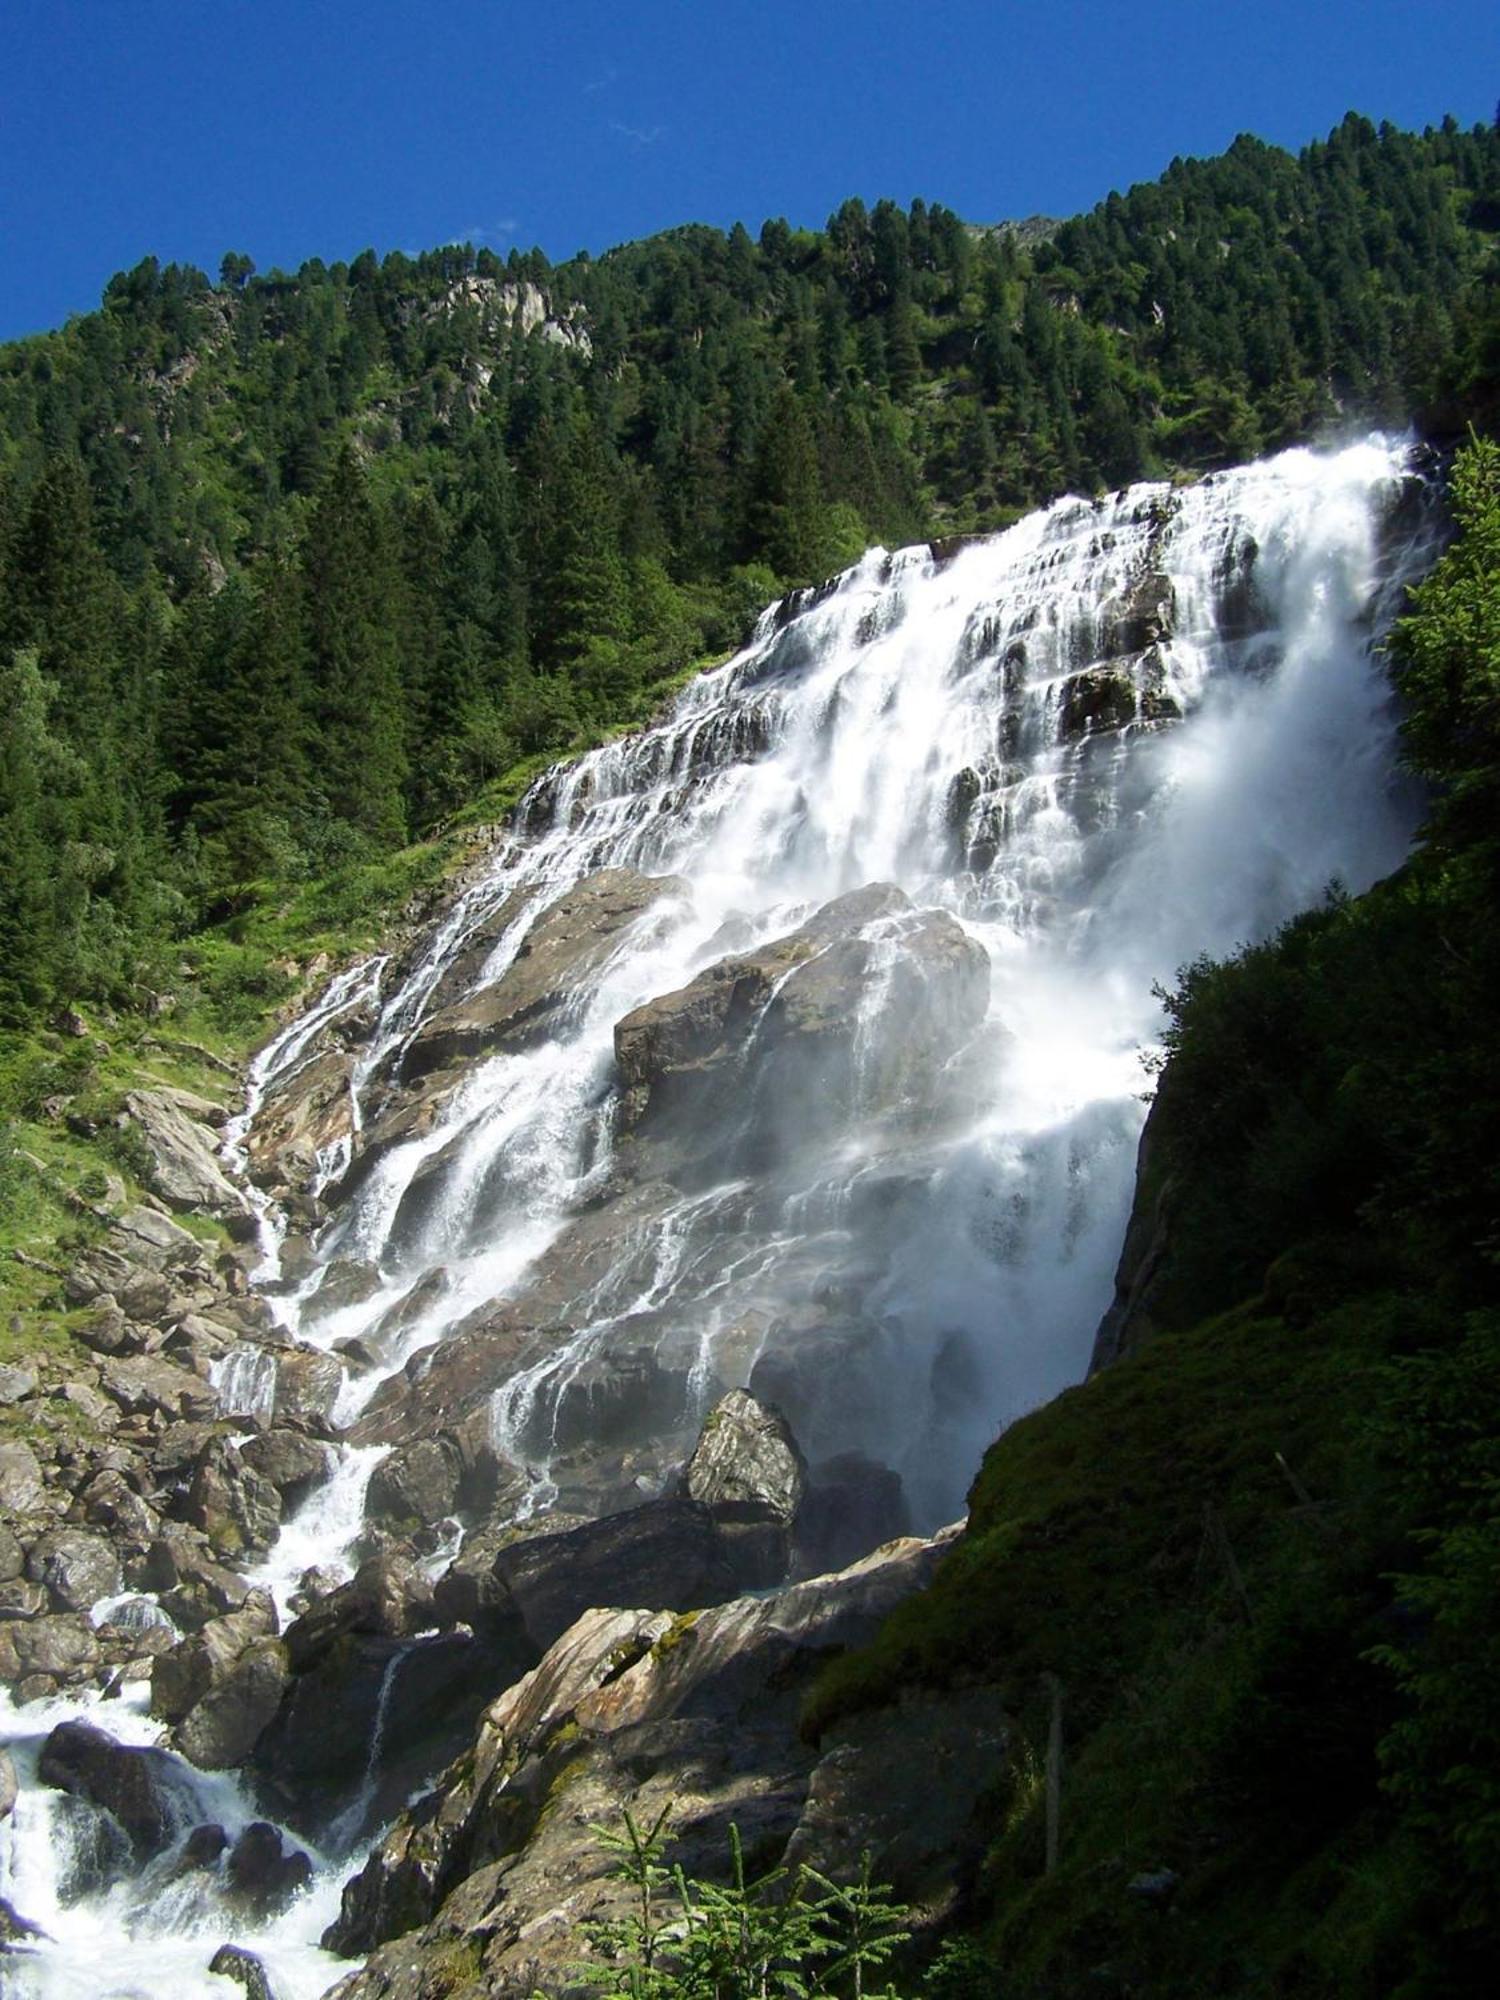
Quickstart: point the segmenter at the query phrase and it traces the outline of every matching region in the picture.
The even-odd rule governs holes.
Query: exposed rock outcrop
[[[342,1913],[324,1941],[345,1953],[375,1951],[368,1965],[336,1989],[342,2000],[425,2000],[439,1991],[428,1975],[445,1948],[467,1947],[485,1991],[504,1992],[527,1976],[545,1986],[577,1958],[579,1925],[620,1906],[621,1891],[589,1826],[617,1819],[622,1808],[651,1817],[671,1800],[679,1838],[673,1854],[692,1872],[711,1875],[724,1868],[731,1821],[754,1852],[770,1856],[790,1847],[797,1857],[845,1871],[847,1848],[868,1829],[882,1873],[895,1866],[902,1891],[932,1891],[934,1878],[952,1877],[965,1854],[971,1808],[1004,1764],[1007,1722],[992,1695],[972,1695],[946,1714],[934,1705],[887,1713],[823,1746],[803,1743],[795,1726],[802,1686],[827,1649],[860,1642],[903,1595],[922,1585],[948,1543],[892,1544],[846,1572],[676,1619],[662,1612],[590,1610],[556,1641],[539,1666],[487,1708],[471,1750],[428,1797],[400,1818],[344,1894]]]

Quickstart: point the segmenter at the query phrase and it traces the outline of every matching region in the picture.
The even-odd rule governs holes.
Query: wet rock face
[[[852,1118],[886,1116],[921,1098],[946,1059],[980,1026],[988,1002],[989,958],[945,912],[917,911],[893,885],[875,884],[829,903],[797,931],[751,953],[718,961],[686,987],[637,1008],[615,1026],[615,1054],[622,1084],[618,1120],[624,1138],[653,1143],[661,1157],[657,1169],[685,1188],[739,1169],[765,1170]]]
[[[409,1082],[501,1047],[517,1049],[548,1037],[576,987],[617,948],[625,931],[658,905],[676,903],[688,893],[681,879],[648,877],[625,869],[608,869],[589,874],[534,921],[509,968],[498,981],[443,1004],[443,994],[409,1045],[402,1062],[403,1079]]]
[[[177,1814],[168,1782],[168,1761],[160,1752],[121,1746],[103,1731],[80,1721],[60,1723],[47,1738],[39,1758],[38,1774],[43,1783],[82,1798],[109,1813],[126,1834],[138,1859],[145,1860],[167,1849],[177,1830]]]

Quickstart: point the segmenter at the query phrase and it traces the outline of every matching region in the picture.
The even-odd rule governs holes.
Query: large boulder
[[[684,1497],[653,1502],[561,1534],[537,1536],[501,1549],[492,1569],[519,1613],[528,1639],[543,1651],[587,1610],[602,1605],[643,1603],[681,1612],[724,1601],[738,1586],[732,1554],[709,1508]]]
[[[212,1132],[182,1108],[169,1093],[160,1089],[131,1091],[126,1100],[127,1111],[141,1141],[148,1164],[146,1178],[153,1191],[180,1213],[205,1213],[225,1219],[247,1217],[251,1212],[244,1196],[224,1174],[217,1156],[217,1142]]]
[[[221,1678],[188,1713],[174,1732],[175,1747],[196,1767],[210,1770],[236,1768],[250,1759],[260,1738],[277,1714],[290,1681],[286,1649],[279,1639],[269,1636],[250,1641]]]
[[[618,1114],[622,1137],[652,1143],[657,1169],[682,1186],[721,1180],[733,1172],[764,1171],[850,1125],[899,1117],[931,1120],[938,1113],[942,1067],[982,1024],[989,1001],[989,960],[984,950],[944,911],[917,911],[894,885],[874,884],[829,903],[797,930],[754,951],[718,961],[681,989],[648,1002],[616,1023],[615,1054],[622,1085]]]
[[[212,1418],[218,1411],[218,1397],[212,1386],[200,1376],[157,1356],[142,1355],[106,1359],[100,1363],[100,1388],[128,1415],[160,1415],[169,1419],[199,1420]]]
[[[31,1514],[43,1506],[46,1490],[42,1469],[36,1455],[27,1444],[16,1442],[0,1442],[0,1519],[11,1520]]]
[[[252,1916],[263,1919],[283,1907],[310,1882],[313,1873],[310,1857],[301,1850],[286,1847],[280,1828],[261,1820],[247,1825],[229,1851],[224,1868],[225,1891],[228,1898]]]
[[[146,1860],[168,1848],[183,1825],[181,1786],[174,1783],[170,1760],[160,1751],[123,1746],[95,1726],[78,1720],[58,1724],[44,1742],[37,1766],[41,1782],[83,1799],[109,1813],[125,1833],[138,1860]]]
[[[749,1849],[774,1855],[797,1839],[799,1858],[845,1873],[844,1848],[866,1825],[882,1872],[908,1821],[920,1824],[921,1838],[900,1849],[904,1894],[925,1869],[951,1881],[983,1852],[966,1828],[973,1799],[1004,1770],[1006,1721],[992,1689],[963,1695],[963,1714],[915,1714],[904,1738],[904,1710],[884,1711],[862,1738],[809,1744],[797,1728],[806,1681],[829,1650],[865,1642],[902,1597],[923,1586],[950,1540],[933,1542],[895,1544],[844,1573],[680,1617],[646,1610],[591,1609],[560,1637],[536,1668],[488,1706],[471,1747],[428,1796],[399,1817],[344,1892],[341,1915],[323,1939],[329,1949],[374,1956],[340,1988],[341,2000],[391,2000],[420,1990],[420,1966],[454,1932],[470,1934],[481,1961],[472,1974],[477,1991],[561,1986],[576,1967],[579,1924],[623,1911],[625,1895],[592,1828],[617,1822],[625,1809],[645,1824],[678,1801],[672,1854],[694,1875],[722,1871],[733,1824]],[[931,1785],[932,1768],[954,1776],[951,1812]]]
[[[214,1437],[206,1444],[193,1473],[183,1509],[183,1518],[202,1531],[217,1554],[233,1563],[267,1553],[280,1531],[282,1515],[281,1497],[276,1487],[245,1461],[237,1447],[225,1437]]]
[[[651,878],[626,869],[606,869],[587,876],[535,918],[507,971],[497,981],[447,1001],[443,994],[408,1045],[402,1060],[402,1075],[407,1082],[502,1047],[519,1048],[547,1038],[578,985],[618,948],[625,931],[663,903],[678,903],[687,895],[687,885],[676,877]]]
[[[743,1389],[732,1390],[711,1410],[683,1475],[683,1489],[688,1497],[709,1509],[729,1547],[733,1566],[744,1587],[764,1587],[784,1577],[790,1563],[792,1535],[807,1486],[805,1460],[784,1418]]]
[[[281,1497],[283,1512],[294,1508],[330,1478],[335,1460],[327,1444],[297,1429],[281,1426],[248,1439],[239,1448],[243,1462],[273,1486]]]
[[[266,1590],[252,1591],[239,1610],[206,1622],[198,1631],[181,1640],[154,1660],[151,1679],[151,1714],[170,1724],[180,1723],[211,1690],[225,1680],[237,1660],[253,1642],[275,1634],[276,1618],[274,1603]]]
[[[41,1535],[29,1550],[26,1568],[29,1579],[47,1588],[55,1608],[61,1612],[88,1612],[98,1600],[118,1594],[123,1586],[120,1562],[110,1543],[100,1536],[79,1529],[57,1528]]]

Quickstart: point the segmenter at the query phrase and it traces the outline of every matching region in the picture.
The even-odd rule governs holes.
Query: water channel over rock
[[[544,776],[446,909],[408,945],[345,970],[259,1057],[224,1156],[260,1208],[263,1288],[294,1345],[244,1343],[217,1362],[214,1381],[253,1474],[221,1468],[225,1505],[251,1519],[256,1479],[291,1497],[251,1553],[265,1624],[242,1642],[246,1690],[277,1646],[277,1680],[243,1778],[171,1775],[181,1825],[147,1865],[164,1871],[195,1814],[237,1836],[257,1807],[312,1852],[313,1880],[286,1914],[229,1922],[178,1874],[143,1898],[139,1873],[69,1891],[60,1818],[77,1804],[39,1786],[34,1716],[13,1711],[25,1781],[0,1890],[57,1940],[2,1962],[17,1994],[227,1993],[200,1946],[229,1938],[264,1952],[284,2000],[320,1993],[337,1968],[313,1947],[338,1884],[423,1770],[422,1714],[496,1694],[592,1602],[662,1607],[649,1593],[574,1603],[549,1555],[554,1535],[579,1590],[621,1560],[588,1525],[639,1508],[663,1574],[701,1560],[703,1603],[852,1560],[880,1540],[954,1519],[983,1450],[1005,1423],[1083,1376],[1121,1243],[1161,1006],[1152,988],[1193,957],[1263,935],[1338,882],[1357,892],[1402,861],[1417,803],[1394,769],[1394,705],[1374,643],[1434,547],[1434,522],[1409,447],[1377,437],[1333,453],[1298,451],[1180,489],[1146,484],[1100,501],[1069,499],[972,544],[871,553],[846,575],[767,610],[744,652],[686,687],[661,722]],[[739,1389],[786,1426],[767,1446],[784,1507],[717,1514],[681,1474],[709,1413]],[[75,1946],[118,1956],[118,1985],[85,1986]],[[87,1713],[130,1744],[153,1740],[137,1704],[116,1729],[103,1705]],[[328,1758],[326,1815],[309,1808],[307,1770]],[[327,1717],[347,1702],[351,1745]]]

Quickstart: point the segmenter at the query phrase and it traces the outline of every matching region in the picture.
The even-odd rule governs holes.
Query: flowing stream
[[[357,1339],[374,1364],[349,1377],[337,1415],[355,1430],[335,1477],[290,1521],[259,1575],[284,1604],[307,1566],[346,1567],[371,1473],[392,1443],[375,1422],[401,1381],[414,1383],[401,1421],[451,1423],[422,1352],[503,1329],[510,1361],[483,1389],[490,1446],[524,1484],[518,1511],[619,1506],[658,1489],[717,1394],[744,1382],[784,1404],[813,1465],[858,1461],[899,1476],[908,1519],[922,1530],[956,1514],[984,1447],[1005,1422],[1083,1376],[1121,1242],[1160,1006],[1152,988],[1189,959],[1265,935],[1336,881],[1357,892],[1402,861],[1417,803],[1394,769],[1394,708],[1374,645],[1438,534],[1406,444],[1378,437],[1329,453],[1298,450],[1179,490],[1147,484],[1097,502],[1065,499],[1000,535],[950,550],[873,551],[839,580],[767,611],[743,653],[689,685],[660,723],[547,775],[523,801],[511,833],[415,953],[354,966],[258,1057],[227,1157],[243,1167],[256,1120],[354,1022],[344,1118],[319,1152],[310,1190],[329,1210],[277,1304],[290,1329],[322,1348]],[[311,2000],[337,1969],[313,1944],[354,1861],[325,1865],[291,1913],[257,1932],[163,1882],[69,1900],[62,1805],[28,1778],[57,1706],[0,1714],[22,1770],[22,1802],[0,1832],[0,1891],[59,1941],[0,1971],[4,1991],[41,1996],[231,1993],[201,1968],[228,1934],[264,1955],[283,2000]],[[637,1124],[616,1053],[616,1024],[756,955],[770,968],[728,1058],[735,1094],[709,1094],[701,1052],[672,1071],[676,1123]],[[421,1098],[423,1036],[535,964],[549,913],[604,869],[638,885],[631,916],[565,963],[536,1029],[500,1034]],[[218,1386],[232,1412],[263,1417],[275,1388],[263,1354],[227,1362]],[[200,1813],[233,1828],[251,1813],[230,1779],[185,1777],[213,1792]],[[283,1216],[263,1204],[263,1278],[274,1286],[289,1245]],[[143,1711],[111,1702],[89,1712],[128,1741],[152,1739]],[[812,1069],[788,1068],[793,1014],[819,1053]],[[353,1271],[365,1282],[331,1306],[333,1276]],[[820,976],[850,978],[819,1012]],[[811,922],[805,949],[770,950]]]

